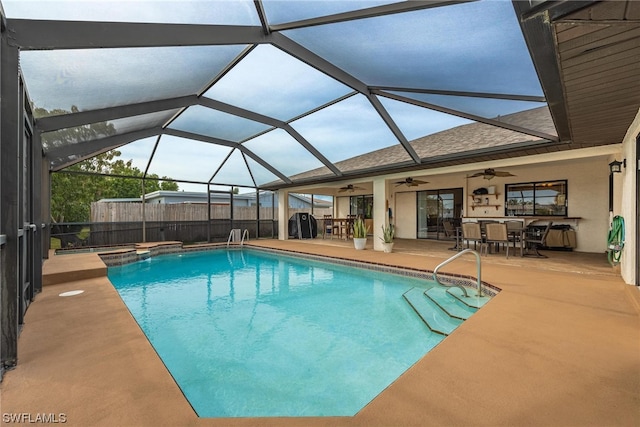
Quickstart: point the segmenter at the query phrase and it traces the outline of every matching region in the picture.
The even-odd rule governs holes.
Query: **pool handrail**
[[[477,271],[477,286],[478,292],[477,296],[482,298],[481,279],[481,259],[480,254],[476,251],[472,249],[465,249],[439,264],[433,271],[433,278],[440,286],[447,287],[459,287],[463,292],[465,298],[469,296],[465,287],[461,285],[455,284],[450,285],[440,282],[437,275],[440,268],[448,264],[463,255],[467,253],[471,253],[475,255],[476,259]]]
[[[240,245],[243,246],[245,241],[245,236],[247,241],[249,240],[249,234],[248,229],[246,229],[241,233],[241,229],[231,229],[228,239],[227,244],[227,248],[228,248],[231,242],[236,242],[240,241]]]

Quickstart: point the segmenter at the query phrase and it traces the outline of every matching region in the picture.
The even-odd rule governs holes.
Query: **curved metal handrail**
[[[230,232],[227,242],[227,249],[232,241],[233,242],[236,243],[238,239],[239,241],[240,239],[240,246],[243,246],[245,241],[245,236],[247,241],[249,240],[249,234],[248,229],[246,229],[242,232],[242,236],[240,238],[240,229],[232,229]]]
[[[466,290],[463,286],[459,285],[448,285],[443,283],[438,279],[437,275],[440,268],[448,264],[466,253],[470,253],[474,254],[476,258],[477,270],[477,281],[478,295],[476,296],[482,297],[481,280],[481,258],[478,252],[472,249],[465,249],[446,260],[438,265],[434,270],[433,274],[433,278],[440,286],[447,287],[459,287],[463,292],[465,297],[469,296]]]
[[[231,242],[232,240],[233,242],[233,238],[235,231],[235,229],[232,229],[230,232],[227,242],[227,247],[228,249]]]

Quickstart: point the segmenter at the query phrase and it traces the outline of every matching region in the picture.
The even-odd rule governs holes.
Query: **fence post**
[[[211,196],[210,185],[211,184],[207,183],[207,242],[211,244]]]
[[[142,199],[142,242],[145,243],[146,241],[146,219],[145,210],[146,200],[145,195],[146,197],[145,190],[145,182],[144,177],[141,181]]]
[[[230,191],[230,223],[231,227],[229,228],[233,229],[234,227],[234,199],[233,186]]]
[[[260,190],[256,188],[256,238],[257,240],[260,236]]]

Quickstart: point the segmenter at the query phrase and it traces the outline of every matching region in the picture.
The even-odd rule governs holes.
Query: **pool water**
[[[434,282],[375,271],[244,249],[211,251],[190,254],[161,256],[123,266],[109,268],[109,278],[199,417],[318,416],[352,416],[444,338],[431,332],[401,296],[404,292],[414,287],[428,289]]]

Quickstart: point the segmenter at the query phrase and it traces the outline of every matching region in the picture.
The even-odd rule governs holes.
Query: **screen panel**
[[[27,82],[30,96],[35,106],[51,110],[57,109],[71,111],[74,106],[83,111],[195,94],[200,91],[232,60],[243,50],[244,46],[222,46],[163,47],[145,48],[55,50],[45,51],[25,51],[20,54],[21,68]]]

